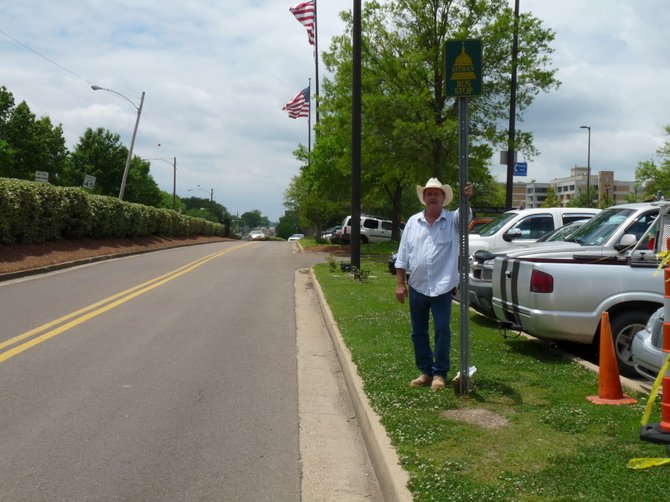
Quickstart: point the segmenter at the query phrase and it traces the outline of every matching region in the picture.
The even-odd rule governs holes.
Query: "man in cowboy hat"
[[[403,232],[395,264],[397,281],[396,298],[401,304],[409,294],[409,304],[415,362],[421,374],[409,384],[414,387],[429,386],[434,390],[444,389],[446,382],[446,376],[450,368],[450,345],[451,337],[450,324],[452,292],[459,282],[458,267],[460,210],[448,211],[443,209],[453,198],[452,188],[435,178],[430,178],[425,186],[416,186],[418,199],[425,205],[425,209],[409,218]],[[434,351],[430,348],[429,319],[432,311],[435,333]],[[473,194],[472,185],[468,181],[463,191],[468,198]],[[468,208],[468,221],[472,214]],[[409,291],[406,284],[409,275]]]

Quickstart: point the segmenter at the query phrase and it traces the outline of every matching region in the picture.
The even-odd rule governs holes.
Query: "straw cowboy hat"
[[[424,191],[429,188],[437,188],[443,191],[445,195],[445,199],[443,205],[443,207],[450,203],[453,198],[453,192],[451,187],[447,184],[443,184],[436,178],[430,178],[424,187],[417,185],[416,189],[417,195],[421,203],[425,205],[424,196]]]

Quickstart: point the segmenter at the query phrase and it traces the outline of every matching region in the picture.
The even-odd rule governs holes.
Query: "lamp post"
[[[586,186],[588,208],[591,204],[590,189],[590,155],[591,133],[591,127],[589,126],[583,125],[579,127],[588,130],[588,138],[587,161],[587,182]]]
[[[137,111],[137,115],[135,124],[130,145],[122,179],[119,194],[119,199],[123,201],[127,178],[132,157],[132,153],[136,136],[145,95],[144,90],[142,93],[139,106],[135,105],[135,103],[126,96],[119,92],[106,88],[95,85],[91,85],[91,89],[95,91],[102,90],[118,95],[130,103]]]
[[[165,159],[159,158],[149,158],[143,159],[149,161],[153,160],[157,160],[165,162],[173,166],[173,209],[176,209],[176,157],[173,157],[173,161],[171,162]]]

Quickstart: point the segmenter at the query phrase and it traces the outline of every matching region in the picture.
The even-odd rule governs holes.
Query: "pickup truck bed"
[[[643,328],[651,314],[663,304],[663,279],[653,273],[658,263],[652,251],[635,255],[635,259],[576,257],[572,259],[531,259],[500,257],[495,259],[493,275],[493,308],[498,319],[531,335],[541,338],[591,344],[598,340],[602,312],[608,311],[620,373],[634,376],[630,347],[635,333]]]

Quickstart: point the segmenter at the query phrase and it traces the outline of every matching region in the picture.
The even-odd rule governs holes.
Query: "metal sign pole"
[[[459,97],[458,102],[459,124],[459,140],[460,204],[459,208],[460,222],[460,259],[459,263],[460,297],[460,372],[459,393],[462,395],[470,392],[469,379],[469,269],[468,224],[469,205],[468,198],[464,193],[464,188],[468,181],[468,97]]]
[[[462,395],[470,392],[470,380],[469,313],[469,252],[468,243],[469,203],[464,191],[469,179],[468,168],[468,98],[481,95],[482,79],[482,45],[479,39],[470,40],[449,40],[445,42],[445,73],[446,95],[457,98],[459,121],[459,142],[460,204],[459,208],[460,222],[459,274],[460,302],[460,375],[458,383],[458,392]]]

